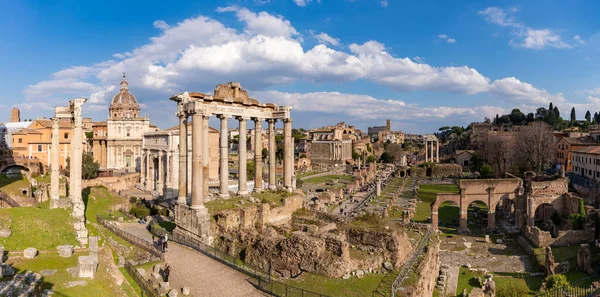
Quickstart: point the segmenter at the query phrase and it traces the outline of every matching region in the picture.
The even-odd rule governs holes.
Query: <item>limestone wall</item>
[[[115,191],[125,190],[133,188],[139,179],[139,175],[140,174],[136,173],[129,174],[117,177],[99,177],[95,179],[87,180],[82,180],[82,188],[97,186],[104,186],[110,190]]]
[[[426,177],[426,172],[428,171],[424,168],[420,167],[413,166],[415,167],[411,167],[410,172],[411,177]]]
[[[268,223],[277,225],[282,224],[288,223],[291,219],[294,212],[299,209],[303,207],[303,198],[301,194],[297,194],[290,197],[285,198],[283,206],[270,209],[270,213]]]
[[[526,235],[536,247],[557,246],[566,246],[577,245],[582,243],[593,242],[594,238],[595,228],[587,228],[583,230],[571,230],[559,231],[557,238],[552,238],[550,232],[544,231],[536,227],[532,227],[530,233]]]
[[[385,258],[389,258],[396,268],[399,265],[409,256],[413,249],[408,238],[407,234],[399,230],[395,230],[391,232],[376,231],[372,230],[353,228],[346,229],[346,238],[347,242],[358,247],[358,248],[369,252],[382,253]]]
[[[456,164],[440,164],[438,165],[433,167],[431,171],[431,176],[435,178],[448,177],[458,177],[462,175],[462,168],[460,165]]]

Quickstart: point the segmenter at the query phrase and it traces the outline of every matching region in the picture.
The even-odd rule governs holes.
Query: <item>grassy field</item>
[[[497,296],[524,296],[521,294],[530,295],[534,295],[539,289],[544,278],[541,276],[531,276],[527,274],[511,273],[492,273],[496,286]],[[468,268],[461,267],[459,271],[459,276],[456,296],[462,296],[463,289],[466,289],[469,294],[472,289],[479,286],[478,284],[477,277],[485,278],[484,274],[469,271]],[[512,295],[508,292],[520,292],[520,294]]]
[[[335,296],[352,297],[367,296],[371,296],[373,291],[374,291],[385,274],[368,274],[363,278],[361,279],[354,277],[345,280],[337,278],[331,278],[319,275],[308,273],[304,273],[296,279],[280,280],[288,285],[300,288],[305,290],[327,295],[334,297]],[[283,286],[279,287],[275,286],[274,288],[278,293],[285,292]],[[290,295],[291,296],[302,296],[299,291],[298,294]],[[288,289],[288,293],[294,293],[295,291]],[[309,296],[307,293],[303,296]]]
[[[3,225],[10,225],[13,234],[7,238],[0,238],[0,246],[4,246],[5,250],[22,250],[29,247],[33,247],[39,250],[55,250],[56,246],[67,244],[77,245],[75,234],[73,228],[70,224],[71,220],[69,211],[61,209],[44,209],[32,207],[18,207],[20,208],[0,209],[0,220]]]
[[[321,176],[305,179],[307,180],[303,180],[304,183],[311,184],[316,184],[334,181],[337,180],[343,182],[352,182],[354,178],[352,177],[354,176],[344,175],[323,175],[325,176]]]
[[[13,177],[9,177],[3,174],[0,174],[0,190],[12,196],[23,196],[21,192],[21,188],[29,188],[29,182],[26,176],[18,175]]]
[[[415,212],[414,221],[421,222],[426,222],[428,217],[432,216],[431,215],[430,205],[436,198],[436,193],[458,193],[458,187],[453,184],[424,184],[426,185],[421,185],[418,191],[418,198],[419,202]],[[451,206],[445,207],[445,203],[439,210],[439,218],[443,220],[449,218],[443,218],[447,215],[443,214],[447,211],[454,211]],[[456,212],[458,215],[458,207],[454,207],[456,208]],[[452,213],[448,213],[448,217],[454,214]],[[457,215],[452,219],[458,219]]]
[[[46,269],[53,269],[57,270],[55,274],[48,276],[44,276],[42,286],[43,289],[53,289],[56,296],[138,296],[126,282],[122,286],[117,286],[105,268],[105,262],[101,261],[94,279],[85,279],[87,286],[78,286],[67,288],[66,283],[72,281],[77,281],[82,279],[74,277],[68,273],[66,269],[70,267],[77,267],[78,256],[87,255],[87,253],[75,253],[71,258],[61,258],[55,253],[50,254],[41,254],[34,259],[26,259],[22,258],[14,260],[10,259],[8,262],[12,264],[17,273],[27,270],[37,272]]]

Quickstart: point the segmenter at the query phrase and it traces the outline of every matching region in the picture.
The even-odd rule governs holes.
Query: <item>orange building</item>
[[[557,155],[556,153],[557,160],[556,158],[557,163],[564,167],[565,171],[569,172],[573,170],[572,160],[572,152],[576,150],[590,146],[600,146],[600,144],[591,137],[563,137],[556,143]]]
[[[28,128],[21,129],[12,134],[12,144],[13,152],[16,156],[20,156],[39,159],[44,166],[50,166],[51,155],[52,129],[52,120],[48,119],[38,119],[33,121]],[[59,131],[60,155],[60,165],[63,169],[66,165],[66,160],[70,154],[70,148],[72,133],[71,125],[69,120],[61,120]]]

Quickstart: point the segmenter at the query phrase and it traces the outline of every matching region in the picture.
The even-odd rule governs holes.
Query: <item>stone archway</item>
[[[453,201],[446,201],[439,204],[438,211],[437,220],[434,224],[438,226],[443,226],[449,228],[457,228],[459,225],[458,217],[460,209],[459,205]],[[432,215],[432,224],[434,219]]]
[[[492,229],[496,226],[490,226],[489,222],[490,218],[489,219],[490,209],[485,201],[479,200],[474,200],[468,204],[467,209],[467,215],[469,219],[467,222],[467,227],[469,230],[476,229]],[[483,224],[484,228],[480,228]]]
[[[560,220],[558,212],[551,203],[542,203],[536,207],[534,214],[534,225],[544,231],[547,231],[551,233],[554,238],[555,232],[555,226],[560,225]]]

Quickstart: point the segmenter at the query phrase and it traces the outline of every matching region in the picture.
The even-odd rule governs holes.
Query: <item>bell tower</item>
[[[20,111],[17,107],[13,107],[11,111],[11,113],[10,122],[20,122]]]

